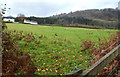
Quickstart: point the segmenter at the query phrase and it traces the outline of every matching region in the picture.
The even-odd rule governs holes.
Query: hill
[[[111,8],[106,8],[104,9],[92,9],[79,11],[71,12],[67,14],[65,13],[57,15],[51,16],[54,18],[61,18],[67,20],[64,18],[68,17],[66,18],[74,18],[72,19],[79,18],[83,18],[87,21],[85,23],[81,23],[81,21],[79,24],[91,25],[95,26],[94,25],[100,26],[104,26],[106,28],[118,28],[118,23],[117,25],[118,19],[118,11],[120,10]],[[74,24],[77,22],[74,23],[74,19],[72,23]]]
[[[52,16],[55,17],[66,17],[64,16],[71,17],[82,17],[95,20],[99,20],[110,21],[117,21],[118,19],[118,10],[116,9],[110,8],[106,8],[104,9],[92,9],[80,11],[71,12],[67,14],[65,13],[58,15]]]
[[[60,26],[75,27],[91,28],[98,28],[96,29],[101,28],[114,29],[118,29],[118,20],[119,16],[118,18],[119,14],[118,16],[119,12],[118,14],[119,10],[117,9],[110,8],[107,8],[103,9],[92,9],[79,11],[73,12],[67,13],[69,14],[63,13],[58,15],[54,15],[49,17],[41,18],[43,17],[33,17],[35,16],[29,17],[25,17],[25,19],[33,21],[35,21],[39,24],[41,25],[41,24],[52,26],[58,25]],[[20,22],[19,17],[16,17],[15,20],[16,22]]]

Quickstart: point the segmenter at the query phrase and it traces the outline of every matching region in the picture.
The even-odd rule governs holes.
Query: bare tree
[[[25,15],[20,13],[20,15],[19,13],[17,17],[20,23],[23,23],[25,18]]]
[[[1,18],[0,19],[3,31],[6,27],[7,28],[6,24],[4,23],[2,19],[4,18],[2,18],[3,14],[7,13],[5,12],[11,9],[12,8],[7,8],[6,4],[0,4],[0,16]]]

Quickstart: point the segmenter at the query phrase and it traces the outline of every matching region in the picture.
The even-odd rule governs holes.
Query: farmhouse
[[[35,21],[33,21],[27,20],[25,18],[24,23],[27,24],[31,24],[36,25],[39,24]]]
[[[14,23],[15,21],[16,20],[12,17],[3,17],[3,21],[5,22],[9,22]]]

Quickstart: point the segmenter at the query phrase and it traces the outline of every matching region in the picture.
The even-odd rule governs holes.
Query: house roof
[[[14,19],[14,17],[4,17],[2,18],[10,19]]]

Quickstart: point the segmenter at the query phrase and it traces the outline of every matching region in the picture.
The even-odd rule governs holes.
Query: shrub
[[[36,69],[36,68],[33,62],[32,61],[30,56],[26,53],[25,53],[19,49],[18,48],[17,44],[16,42],[12,40],[11,36],[12,36],[11,34],[7,32],[3,32],[2,35],[3,36],[2,39],[3,46],[2,57],[2,70],[3,76],[8,75],[33,75]]]

